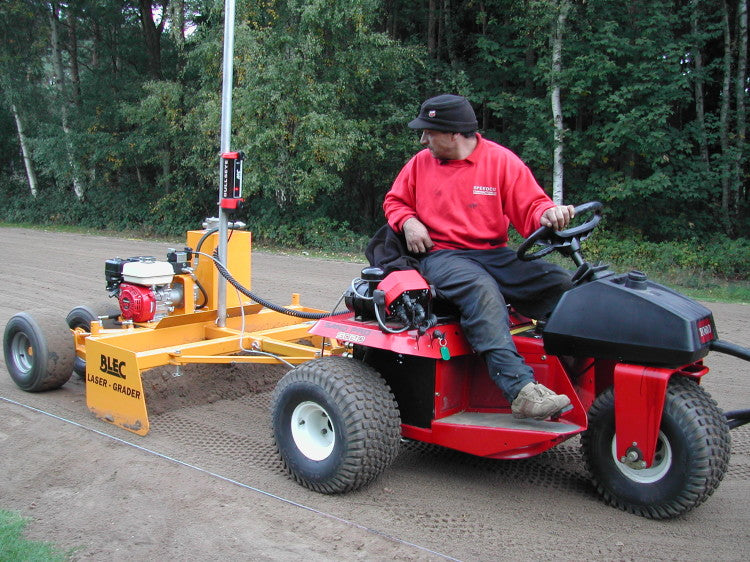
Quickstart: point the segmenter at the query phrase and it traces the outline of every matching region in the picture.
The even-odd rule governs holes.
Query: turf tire
[[[597,397],[589,412],[589,427],[581,439],[582,452],[595,487],[606,503],[626,511],[649,518],[664,519],[680,516],[705,501],[718,486],[727,470],[731,446],[729,430],[725,417],[709,394],[693,380],[678,376],[671,379],[668,385],[657,448],[657,459],[648,471],[631,469],[617,460],[613,448],[615,431],[614,394],[611,388]]]
[[[288,372],[278,383],[273,394],[271,412],[274,442],[285,469],[294,480],[312,490],[326,494],[341,493],[357,489],[373,481],[391,464],[397,455],[400,441],[400,418],[395,400],[387,384],[375,370],[357,360],[339,357],[327,357],[305,363]],[[312,434],[300,433],[300,428],[314,428]]]

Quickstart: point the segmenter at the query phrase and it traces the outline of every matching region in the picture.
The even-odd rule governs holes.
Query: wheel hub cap
[[[335,440],[335,432],[329,416],[325,409],[315,402],[307,401],[299,404],[294,410],[291,417],[291,428],[293,440],[302,454],[314,461],[321,461],[328,457],[334,448]]]
[[[34,364],[33,359],[33,351],[28,337],[22,333],[18,333],[14,335],[10,345],[11,356],[17,368],[25,377],[28,376],[32,369]]]
[[[642,468],[638,464],[642,461],[630,462],[622,462],[617,459],[616,444],[616,439],[612,438],[612,455],[615,460],[615,464],[622,474],[633,481],[641,483],[652,483],[657,481],[664,477],[670,469],[672,462],[672,451],[668,440],[662,431],[660,432],[656,446],[652,467]]]

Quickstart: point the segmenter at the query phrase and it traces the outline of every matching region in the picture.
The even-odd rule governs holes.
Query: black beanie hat
[[[426,100],[421,106],[419,116],[408,124],[409,129],[428,129],[440,131],[462,133],[476,131],[478,124],[475,113],[470,103],[465,97],[449,94],[444,94]]]

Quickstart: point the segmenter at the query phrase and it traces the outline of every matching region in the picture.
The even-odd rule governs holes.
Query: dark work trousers
[[[509,318],[506,303],[510,303],[520,314],[535,319],[543,319],[548,316],[564,292],[571,287],[570,275],[560,267],[542,260],[527,262],[519,261],[515,252],[507,247],[490,250],[438,250],[421,259],[420,272],[435,287],[437,296],[457,306],[460,312],[460,322],[466,338],[476,351],[484,357],[491,378],[499,387],[510,403],[526,384],[533,381],[533,371],[518,353],[509,330]]]

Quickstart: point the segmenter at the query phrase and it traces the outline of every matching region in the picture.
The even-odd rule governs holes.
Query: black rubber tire
[[[111,302],[104,302],[91,307],[83,305],[74,308],[67,314],[66,321],[70,329],[81,328],[88,332],[90,332],[92,322],[102,316],[110,316],[119,315],[120,311],[118,306]],[[111,318],[103,320],[103,328],[114,328],[116,320]]]
[[[71,330],[80,328],[87,332],[91,332],[91,324],[101,316],[111,316],[120,313],[119,308],[108,302],[97,305],[93,308],[86,306],[79,306],[72,309],[68,314],[66,318],[66,323]],[[79,377],[84,378],[86,370],[86,363],[84,359],[77,356],[74,358],[73,370]],[[111,328],[115,327],[115,319],[108,319],[103,322],[103,328]]]
[[[271,410],[273,436],[277,450],[289,475],[300,484],[312,490],[326,494],[341,493],[357,489],[376,479],[397,457],[400,441],[400,418],[396,402],[387,384],[375,370],[357,360],[339,357],[327,357],[304,363],[287,373],[278,383],[273,394]],[[314,413],[326,422],[317,425],[317,431],[299,431],[294,428],[313,428],[314,424],[303,412]],[[316,441],[317,434],[324,435],[328,449]],[[307,447],[307,435],[312,435],[312,449]]]
[[[21,389],[31,392],[37,392],[59,388],[72,376],[75,353],[71,332],[66,323],[61,318],[34,316],[23,311],[11,317],[5,328],[3,342],[5,363],[12,379]]]
[[[668,385],[657,448],[657,456],[651,469],[639,470],[628,467],[617,460],[613,448],[615,430],[613,389],[607,390],[596,399],[589,412],[589,427],[581,439],[582,452],[595,487],[606,503],[631,513],[654,519],[664,519],[680,516],[702,503],[715,491],[727,470],[731,447],[731,439],[726,419],[709,394],[693,380],[677,376],[671,379]]]

